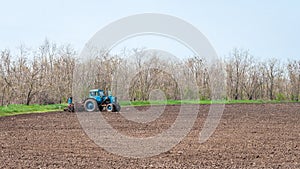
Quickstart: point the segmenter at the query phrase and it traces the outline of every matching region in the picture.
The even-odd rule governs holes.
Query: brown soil
[[[197,119],[191,132],[176,146],[170,150],[154,157],[144,158],[131,158],[119,156],[108,152],[98,146],[91,140],[87,136],[81,127],[75,113],[61,112],[20,115],[0,118],[0,167],[3,168],[300,168],[300,104],[296,103],[289,103],[285,104],[241,104],[227,105],[219,125],[214,133],[207,142],[200,144],[198,141],[199,135],[208,111],[210,105],[202,105]],[[111,125],[122,133],[138,137],[145,137],[152,136],[165,130],[173,123],[178,114],[179,106],[167,106],[165,111],[160,118],[148,124],[133,123],[125,119],[117,113],[112,113],[104,112],[105,117]],[[141,107],[138,109],[147,109],[147,107]],[[129,111],[123,108],[123,111]]]

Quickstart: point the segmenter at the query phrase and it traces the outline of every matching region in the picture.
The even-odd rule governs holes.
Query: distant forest
[[[147,59],[142,59],[148,54],[145,49],[132,49],[129,53],[134,58],[130,61],[126,60],[123,56],[117,54],[111,55],[100,51],[92,62],[96,65],[93,83],[88,87],[104,89],[112,89],[113,93],[116,85],[118,85],[118,92],[127,90],[128,97],[120,96],[119,99],[134,100],[148,100],[151,91],[157,89],[163,91],[167,99],[187,99],[191,96],[204,100],[211,100],[210,79],[212,74],[208,72],[205,59],[198,56],[192,56],[179,62],[172,62],[161,59],[159,55],[154,53]],[[67,98],[72,95],[73,72],[78,60],[78,52],[69,45],[58,45],[45,39],[45,42],[36,49],[29,49],[23,46],[12,52],[8,49],[1,49],[0,70],[0,105],[17,104],[48,104],[65,102]],[[222,59],[223,65],[226,72],[226,93],[224,97],[228,100],[260,100],[299,101],[300,93],[300,60],[288,60],[285,64],[280,60],[273,58],[262,60],[256,59],[261,56],[252,56],[248,50],[234,48],[226,58]],[[178,85],[187,83],[191,77],[197,85],[198,89],[196,93],[188,85],[183,87],[182,97],[179,97]],[[178,71],[175,78],[166,71],[162,71],[157,67],[162,67],[171,71]],[[131,78],[132,82],[126,85],[122,85],[122,79]],[[115,77],[119,78],[120,84],[116,84]],[[116,75],[117,69],[120,74]],[[173,79],[180,79],[180,82]]]

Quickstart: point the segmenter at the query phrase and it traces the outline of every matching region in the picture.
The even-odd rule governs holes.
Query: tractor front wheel
[[[93,99],[87,99],[84,103],[84,107],[86,111],[91,112],[97,111],[96,110],[97,106],[98,108],[97,102]]]
[[[108,104],[106,107],[107,111],[109,112],[113,112],[114,111],[114,107],[113,104]]]

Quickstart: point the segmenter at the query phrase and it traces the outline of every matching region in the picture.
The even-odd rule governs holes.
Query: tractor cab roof
[[[97,92],[102,91],[104,90],[96,89],[91,89],[90,92]]]
[[[107,96],[111,97],[112,96],[112,92],[108,90],[109,91],[105,91],[100,89],[92,89],[89,91],[89,95],[91,96],[98,95],[103,96]]]

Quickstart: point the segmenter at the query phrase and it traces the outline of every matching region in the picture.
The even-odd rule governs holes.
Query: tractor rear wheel
[[[84,103],[84,107],[86,111],[91,112],[92,112],[96,111],[97,107],[98,107],[97,102],[93,99],[87,99]]]

